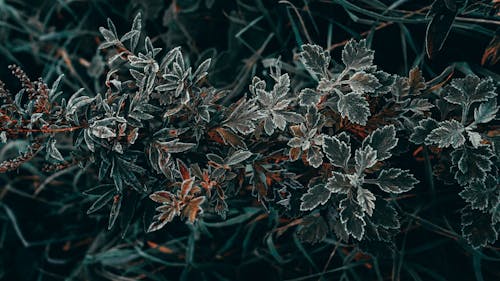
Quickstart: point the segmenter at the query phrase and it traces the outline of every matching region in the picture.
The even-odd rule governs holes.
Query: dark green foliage
[[[5,1],[0,1],[0,79],[0,121],[0,279],[15,280],[493,280],[498,277],[500,213],[498,101],[499,77],[497,73],[499,6],[495,1],[313,1],[190,1]]]

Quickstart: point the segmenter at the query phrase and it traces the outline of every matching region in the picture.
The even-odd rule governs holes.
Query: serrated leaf
[[[372,222],[378,226],[388,229],[397,229],[401,226],[398,219],[396,210],[392,206],[388,200],[380,199],[375,202],[375,206],[373,214],[371,217]]]
[[[362,148],[357,149],[355,153],[355,166],[356,170],[359,174],[363,173],[364,170],[369,168],[376,164],[377,162],[377,151],[376,151],[369,145],[367,145]]]
[[[346,117],[352,122],[356,124],[365,125],[370,115],[369,105],[367,101],[364,96],[358,93],[352,92],[347,94],[340,97],[337,106],[338,110],[342,117]]]
[[[425,142],[428,144],[434,144],[441,148],[445,148],[451,146],[454,148],[457,148],[461,146],[465,143],[465,138],[463,135],[465,129],[462,124],[455,120],[448,120],[439,123],[439,127],[432,130],[426,138]]]
[[[342,60],[348,69],[359,70],[363,70],[372,66],[374,57],[374,51],[367,48],[365,38],[357,42],[355,40],[351,39],[345,46],[342,52]]]
[[[311,106],[309,105],[315,106],[320,101],[321,95],[314,90],[309,88],[305,88],[300,91],[299,96],[299,104],[302,106]]]
[[[500,190],[498,187],[497,180],[489,174],[485,181],[476,180],[464,188],[465,189],[458,194],[468,203],[470,203],[473,209],[485,210],[489,206],[494,207],[498,203]]]
[[[364,139],[363,143],[363,147],[368,145],[372,147],[376,151],[377,155],[377,160],[382,161],[391,157],[393,155],[389,152],[397,145],[398,141],[396,137],[396,130],[394,125],[386,125],[385,127],[379,128],[371,133],[369,136]]]
[[[481,102],[486,101],[496,96],[495,90],[496,88],[493,81],[491,77],[485,79],[481,79],[474,75],[468,75],[464,78],[458,79],[453,79],[450,85],[448,85],[444,88],[445,96],[445,100],[451,103],[460,105],[464,107],[468,107],[472,104],[476,102]]]
[[[479,104],[479,107],[474,110],[474,123],[478,124],[481,123],[487,123],[496,118],[496,115],[498,111],[498,107],[497,104],[496,99],[491,99],[487,102]]]
[[[460,185],[466,185],[477,179],[481,181],[485,179],[487,172],[491,171],[493,163],[490,159],[495,155],[489,146],[481,146],[477,148],[473,148],[465,145],[464,147],[453,151],[451,154],[451,158],[455,171],[455,178]]]
[[[338,139],[334,136],[329,137],[324,137],[323,150],[326,156],[330,161],[333,166],[340,167],[347,169],[347,164],[350,158],[351,150],[350,146],[346,143]]]
[[[427,118],[419,121],[418,126],[415,127],[413,132],[410,137],[409,140],[415,144],[422,144],[426,141],[425,140],[432,130],[436,129],[439,125],[438,122],[431,118]]]
[[[354,201],[349,198],[346,198],[340,201],[340,217],[341,221],[345,228],[346,232],[356,239],[361,241],[365,232],[365,228],[366,223],[363,218],[364,217],[364,213],[361,206]]]
[[[324,205],[329,199],[331,195],[331,191],[326,188],[324,184],[315,185],[308,189],[308,191],[301,196],[301,200],[300,209],[302,211],[309,211],[314,209],[320,205]]]
[[[492,223],[491,215],[478,210],[474,210],[469,208],[464,208],[462,211],[462,234],[467,240],[474,248],[478,248],[486,246],[489,243],[494,243],[497,239],[498,235],[497,231]]]
[[[317,45],[306,44],[301,46],[303,51],[299,54],[300,59],[307,69],[313,73],[320,76],[326,76],[326,72],[330,61],[330,56],[328,52],[323,50],[323,48]]]
[[[376,199],[373,193],[368,190],[361,187],[360,186],[357,190],[357,196],[356,198],[359,204],[362,208],[364,212],[365,212],[370,216],[372,216],[374,208],[375,208],[375,201]]]
[[[381,171],[378,177],[375,182],[383,191],[390,193],[398,194],[404,192],[411,190],[419,181],[411,174],[410,174],[408,170],[404,170],[397,168],[386,169]]]
[[[383,85],[379,83],[379,82],[377,78],[372,74],[363,72],[364,71],[359,71],[361,72],[357,72],[351,76],[347,82],[353,91],[360,93],[371,93],[376,92],[374,91]]]
[[[334,171],[332,175],[328,180],[326,187],[329,190],[333,193],[342,194],[346,194],[353,188],[348,178],[343,174]]]

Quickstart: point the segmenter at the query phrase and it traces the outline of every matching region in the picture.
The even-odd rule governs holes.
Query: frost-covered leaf
[[[225,163],[230,166],[233,166],[242,162],[252,156],[252,152],[244,150],[240,150],[235,152],[226,159]]]
[[[110,128],[109,128],[105,126],[95,126],[90,128],[92,134],[97,137],[100,138],[109,138],[116,137],[116,132]]]
[[[410,71],[408,77],[408,87],[409,85],[408,94],[411,95],[418,95],[426,86],[421,70],[417,67],[410,69]]]
[[[341,167],[345,169],[347,168],[347,164],[350,158],[351,150],[350,146],[345,142],[338,139],[334,136],[326,136],[325,138],[324,136],[323,150],[326,156],[330,161],[331,164],[337,167]]]
[[[346,232],[356,239],[361,241],[365,232],[365,227],[366,223],[364,220],[364,213],[362,207],[353,200],[349,198],[344,198],[340,203],[340,217],[341,221],[345,228]]]
[[[353,188],[349,180],[344,174],[334,171],[332,175],[328,180],[326,187],[329,190],[333,193],[342,194],[346,194]]]
[[[413,112],[418,115],[424,115],[427,111],[428,113],[430,109],[434,107],[434,105],[430,103],[427,99],[419,98],[414,98],[416,99],[412,99],[410,103],[407,107],[407,109]]]
[[[467,75],[465,78],[453,79],[450,85],[447,85],[444,89],[445,95],[444,99],[450,103],[457,104],[463,106],[469,106],[475,102],[481,102],[486,101],[496,96],[494,83],[493,79],[489,77],[485,79],[481,79],[474,75]]]
[[[477,148],[466,146],[462,147],[462,148],[454,150],[451,154],[451,158],[455,171],[455,178],[460,185],[466,185],[477,179],[481,181],[485,179],[487,172],[491,171],[493,163],[490,159],[495,155],[489,146],[481,146]]]
[[[300,210],[305,211],[313,210],[314,209],[321,204],[324,205],[329,199],[331,195],[331,191],[326,188],[324,184],[315,185],[308,189],[308,191],[301,196]]]
[[[357,149],[355,153],[355,163],[356,171],[360,174],[366,169],[370,168],[371,167],[377,163],[377,151],[376,151],[369,145],[367,145],[362,148]]]
[[[398,141],[396,137],[396,130],[394,125],[386,125],[385,127],[379,128],[371,133],[369,136],[364,139],[363,143],[363,147],[368,145],[372,147],[377,153],[377,160],[382,161],[391,157],[392,154],[389,152],[397,145]]]
[[[369,105],[366,99],[362,94],[352,92],[347,94],[340,97],[338,102],[337,107],[342,117],[347,117],[351,122],[362,125],[366,125],[367,120],[370,115]]]
[[[177,139],[174,139],[174,140],[166,142],[157,142],[157,143],[162,150],[169,153],[179,153],[184,152],[196,146],[196,144],[192,143],[187,143],[181,142]]]
[[[422,144],[426,141],[425,140],[432,130],[436,129],[439,125],[438,122],[431,118],[427,118],[419,121],[418,126],[415,127],[413,132],[410,137],[409,140],[415,144]]]
[[[47,154],[54,159],[58,160],[59,161],[64,161],[64,158],[56,146],[56,140],[54,139],[52,139],[47,147]]]
[[[492,175],[488,175],[485,181],[476,180],[472,182],[472,183],[465,187],[463,191],[459,193],[462,198],[467,202],[470,203],[473,209],[485,210],[488,206],[493,207],[498,203],[500,192],[497,181]]]
[[[367,189],[365,189],[361,187],[360,186],[357,190],[357,196],[356,198],[359,204],[362,208],[364,212],[365,212],[370,216],[372,216],[374,208],[375,208],[375,201],[376,199],[373,193]]]
[[[320,102],[321,94],[312,89],[308,88],[305,88],[300,91],[299,96],[299,104],[302,106],[306,106],[315,105]]]
[[[412,174],[410,174],[408,170],[404,170],[397,168],[386,169],[381,171],[378,177],[375,182],[383,191],[396,194],[409,191],[419,182]]]
[[[361,41],[350,40],[345,46],[342,52],[342,60],[346,67],[350,69],[357,70],[363,70],[368,68],[372,66],[374,57],[374,51],[369,49],[366,44],[366,39],[359,40]]]
[[[328,232],[328,227],[324,219],[321,216],[312,215],[304,217],[301,223],[297,233],[298,237],[303,241],[310,243],[315,243],[323,241],[326,236]]]
[[[307,160],[312,167],[317,168],[323,163],[323,155],[321,151],[321,148],[316,146],[313,146],[309,148],[307,152]]]
[[[468,208],[464,208],[462,211],[462,234],[467,240],[474,248],[478,248],[486,246],[488,243],[492,243],[496,241],[498,236],[497,230],[495,228],[490,215],[481,211]]]
[[[425,140],[427,144],[434,144],[441,148],[445,148],[451,146],[454,148],[457,148],[461,146],[465,143],[465,138],[463,134],[465,129],[462,124],[455,120],[448,120],[439,123],[439,127],[432,130]]]
[[[330,62],[330,56],[328,51],[323,50],[323,48],[317,45],[306,44],[301,46],[303,51],[299,54],[300,59],[309,71],[320,76],[326,76],[327,69]]]
[[[379,82],[376,76],[370,73],[366,73],[362,71],[358,72],[357,72],[351,76],[347,82],[353,91],[360,93],[371,93],[376,92],[374,91],[383,85],[379,83]]]
[[[498,111],[498,107],[497,104],[496,99],[491,99],[487,102],[479,104],[479,107],[474,110],[474,121],[476,124],[483,123],[487,123],[496,118],[496,115]]]
[[[388,229],[397,229],[401,226],[398,219],[396,210],[392,206],[389,201],[379,198],[375,203],[375,207],[373,213],[371,217],[371,221],[378,226]]]
[[[232,110],[230,115],[223,122],[223,124],[231,129],[235,132],[238,132],[242,134],[247,134],[252,133],[255,129],[255,121],[265,116],[263,116],[258,107],[253,100],[248,100],[244,97],[238,101],[237,106]]]

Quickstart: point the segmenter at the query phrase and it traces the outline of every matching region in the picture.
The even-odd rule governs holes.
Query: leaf
[[[474,121],[476,124],[483,123],[487,123],[496,118],[496,115],[498,111],[498,108],[496,100],[496,99],[491,98],[488,102],[482,103],[479,106],[479,107],[474,110]]]
[[[306,106],[315,105],[319,103],[321,98],[321,94],[312,89],[308,88],[305,88],[300,91],[299,96],[299,104],[302,106]]]
[[[166,142],[162,142],[158,141],[156,142],[163,151],[170,153],[179,153],[184,152],[192,148],[197,145],[193,143],[187,143],[181,142],[177,139],[174,139],[174,140]]]
[[[323,163],[323,155],[321,151],[321,148],[316,146],[313,146],[309,148],[307,152],[307,160],[312,167],[317,168]]]
[[[353,237],[358,240],[362,240],[365,232],[365,228],[366,223],[363,218],[364,217],[364,213],[361,206],[349,198],[344,198],[340,203],[340,217],[341,221],[344,226],[347,233]]]
[[[445,148],[451,146],[454,148],[457,148],[461,146],[465,143],[465,138],[463,134],[465,128],[462,124],[455,120],[448,120],[439,123],[439,127],[432,130],[426,138],[425,142],[428,144],[435,144],[441,148]]]
[[[94,126],[96,127],[91,127],[90,129],[93,135],[99,138],[109,138],[116,137],[116,135],[115,131],[105,126]]]
[[[328,51],[324,51],[323,48],[317,45],[306,44],[301,46],[303,51],[298,55],[301,61],[309,71],[317,75],[322,76],[326,76],[326,72],[330,62],[330,56]]]
[[[389,201],[382,199],[375,201],[375,206],[373,214],[371,217],[372,222],[378,226],[388,229],[399,229],[400,225],[397,215],[396,211]]]
[[[439,126],[438,122],[431,118],[427,118],[419,121],[418,126],[415,127],[413,132],[410,136],[409,140],[415,144],[422,144],[426,141],[425,140],[432,130],[433,130]]]
[[[500,193],[500,189],[497,188],[497,181],[492,175],[488,175],[485,181],[476,180],[464,188],[465,189],[458,194],[468,203],[470,203],[473,209],[485,210],[488,206],[493,207],[498,203]]]
[[[425,89],[426,87],[425,81],[422,75],[422,74],[421,70],[417,67],[415,67],[410,70],[408,80],[408,87],[409,85],[408,94],[411,95],[417,95],[421,93],[421,91]]]
[[[308,189],[308,191],[301,196],[301,200],[300,209],[302,211],[309,211],[314,209],[320,205],[324,205],[329,199],[331,195],[331,191],[326,188],[324,184],[315,185]]]
[[[358,93],[352,92],[347,94],[340,97],[337,106],[340,113],[342,117],[346,117],[352,122],[356,124],[362,125],[366,125],[367,120],[370,115],[369,105],[364,96]]]
[[[391,193],[397,194],[409,191],[419,182],[412,174],[410,174],[408,170],[404,170],[397,168],[389,168],[391,169],[382,170],[379,175],[375,182],[382,190],[386,192]]]
[[[237,151],[227,158],[225,162],[227,165],[232,166],[240,163],[244,161],[253,155],[252,152],[244,150],[240,150],[238,151]]]
[[[357,149],[355,153],[355,158],[356,166],[355,164],[356,171],[360,174],[366,169],[370,168],[371,167],[377,163],[377,151],[374,150],[371,146],[367,145],[365,147]]]
[[[371,93],[376,92],[374,91],[383,85],[379,83],[379,82],[377,78],[372,74],[363,72],[364,71],[360,71],[351,76],[347,82],[353,91],[360,93]]]
[[[115,223],[117,219],[121,209],[122,201],[123,196],[121,194],[117,194],[113,196],[113,202],[109,216],[108,226],[108,230],[111,230]]]
[[[463,107],[468,107],[472,104],[476,102],[484,102],[496,96],[496,88],[494,82],[491,77],[485,79],[481,79],[474,75],[467,75],[465,78],[453,79],[450,85],[447,85],[444,89],[444,99],[450,103],[455,104],[461,105]]]
[[[334,171],[332,175],[328,180],[326,187],[328,189],[333,193],[343,194],[347,194],[353,187],[350,182],[348,178],[345,175],[338,172]]]
[[[340,167],[347,169],[347,164],[350,158],[351,151],[351,147],[346,143],[338,139],[334,136],[328,137],[330,136],[324,136],[323,150],[326,156],[330,161],[333,166]]]
[[[375,208],[375,201],[376,199],[373,193],[368,190],[361,187],[360,186],[357,190],[357,196],[356,198],[359,204],[362,208],[364,212],[365,212],[370,216],[372,216],[374,208]]]
[[[464,147],[451,152],[451,159],[454,166],[455,174],[455,178],[460,185],[466,185],[477,179],[481,181],[485,179],[487,172],[491,171],[493,163],[490,159],[494,156],[493,152],[489,146],[481,146],[477,148],[473,148],[465,145]]]
[[[367,48],[365,39],[363,39],[358,42],[352,39],[345,45],[345,46],[342,52],[342,60],[348,69],[359,70],[363,70],[368,68],[372,66],[374,57],[374,51]]]
[[[377,160],[382,161],[391,157],[393,155],[389,152],[397,145],[398,141],[396,137],[396,130],[394,125],[387,125],[374,131],[367,137],[363,141],[363,147],[368,145],[372,147],[376,151],[377,155]]]
[[[433,16],[427,27],[426,34],[426,51],[429,58],[433,58],[438,51],[441,50],[444,45],[444,43],[449,34],[457,12],[456,7],[453,8],[455,9],[451,9],[445,4],[445,0],[436,0],[432,5],[430,12]]]
[[[50,157],[59,161],[64,161],[64,158],[56,146],[56,140],[54,139],[52,139],[47,147],[47,153],[48,153]]]
[[[321,216],[311,215],[303,218],[303,219],[297,232],[298,237],[303,241],[310,243],[315,243],[323,241],[326,236],[328,232],[328,227],[324,219]]]
[[[189,200],[188,204],[185,206],[182,212],[182,216],[186,218],[187,218],[190,223],[194,223],[198,216],[203,213],[203,208],[202,210],[201,205],[205,202],[206,198],[205,196],[199,196]]]
[[[497,231],[492,223],[491,216],[488,214],[478,210],[474,210],[469,208],[464,208],[462,211],[462,234],[467,240],[474,248],[478,248],[486,246],[489,243],[494,243],[497,239],[498,235]]]
[[[91,214],[99,210],[105,206],[106,206],[106,204],[112,200],[113,196],[114,190],[110,190],[100,196],[91,206],[87,211],[87,214]]]
[[[237,106],[232,110],[230,115],[223,122],[223,124],[231,129],[236,133],[240,133],[245,135],[251,133],[255,130],[255,121],[263,117],[263,114],[259,111],[259,107],[254,103],[256,102],[252,100],[248,100],[244,97],[237,102]]]

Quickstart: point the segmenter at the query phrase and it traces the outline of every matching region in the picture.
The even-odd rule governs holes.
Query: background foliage
[[[87,126],[81,135],[66,133],[43,139],[43,151],[38,153],[37,138],[46,135],[43,131],[28,135],[2,134],[8,141],[1,146],[2,173],[0,177],[0,276],[6,280],[192,280],[385,280],[498,280],[499,255],[496,243],[498,228],[498,145],[497,102],[499,30],[498,1],[341,1],[212,1],[208,0],[176,1],[18,1],[0,0],[0,77],[14,95],[22,87],[27,95],[22,113],[8,108],[8,94],[2,91],[2,114],[15,112],[17,120],[28,118],[32,128],[44,128],[41,120],[58,123],[59,128]],[[151,225],[157,207],[166,200],[184,203],[177,214],[163,207],[171,217],[157,217],[158,224]],[[356,188],[355,198],[362,210],[336,196],[344,191],[326,187],[321,182]],[[146,157],[134,152],[110,161],[109,150],[118,155],[121,150],[144,151],[164,165],[151,164],[154,170],[144,171]],[[151,107],[136,107],[148,97],[149,85],[157,91],[175,91],[173,100],[151,95]],[[364,224],[378,225],[377,235],[383,243],[357,242],[365,236]],[[127,64],[106,62],[126,48],[127,58],[139,72],[129,73]],[[167,75],[161,82],[148,82],[146,73],[165,66]],[[127,105],[127,125],[119,133],[108,129],[123,123],[116,113]],[[156,107],[171,109],[165,124],[148,121],[159,114]],[[112,173],[125,175],[124,193],[109,192],[121,182]],[[178,104],[196,104],[198,116],[174,106]],[[207,151],[188,152],[199,141],[206,142]],[[192,127],[187,137],[181,130],[162,130],[166,123],[171,128]],[[151,193],[165,190],[167,184],[186,193]],[[298,158],[282,172],[284,157]],[[185,91],[204,94],[199,100],[181,94]],[[212,206],[194,223],[203,203]],[[367,187],[370,181],[381,189],[374,196]],[[18,68],[7,67],[17,63],[32,78],[29,82]],[[241,183],[221,191],[216,183]],[[321,138],[313,131],[319,127],[329,136]],[[142,25],[132,23],[141,10]],[[204,178],[204,170],[217,179],[213,182]],[[126,101],[119,100],[122,91],[130,92]],[[148,173],[159,173],[162,177],[142,177]],[[330,121],[323,124],[317,109]],[[117,46],[116,38],[126,42],[126,46]],[[150,131],[140,136],[134,128]],[[48,104],[65,99],[59,107]],[[341,212],[327,207],[333,202]],[[242,163],[253,163],[249,172]],[[189,165],[201,161],[201,169]],[[147,233],[170,221],[166,227]],[[343,229],[329,221],[340,221]],[[35,81],[40,76],[48,85]],[[290,107],[301,114],[290,114]]]

